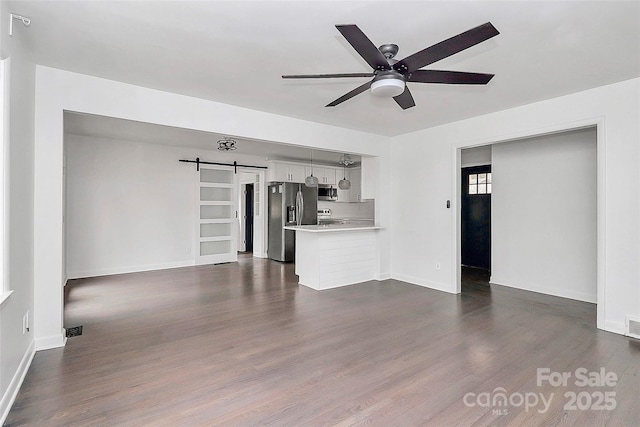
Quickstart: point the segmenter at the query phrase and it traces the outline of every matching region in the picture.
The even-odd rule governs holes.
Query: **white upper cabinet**
[[[341,202],[347,202],[351,201],[351,190],[343,190],[338,187],[338,201]],[[338,183],[341,179],[345,178],[350,181],[350,169],[346,169],[344,172],[341,170],[337,172],[338,174],[336,178],[338,181]]]
[[[361,160],[361,199],[375,199],[377,190],[376,188],[379,166],[379,162],[377,157],[373,157],[363,156]]]
[[[324,180],[324,184],[333,185],[337,185],[337,183],[339,179],[337,179],[337,172],[336,168],[324,168],[324,172],[323,176]]]
[[[289,172],[287,166],[279,163],[271,162],[268,167],[267,176],[267,180],[270,182],[283,182],[289,180]]]
[[[359,202],[362,200],[361,185],[362,180],[361,175],[361,168],[359,167],[349,169],[349,175],[348,179],[351,181],[351,187],[349,191],[349,201],[354,202]]]
[[[362,200],[361,193],[361,167],[356,167],[347,169],[343,172],[342,170],[337,170],[336,178],[338,182],[344,177],[351,182],[351,186],[349,190],[342,190],[338,187],[338,202],[359,202]]]
[[[270,161],[267,176],[268,182],[288,182],[303,183],[306,177],[311,174],[312,169],[309,164],[301,163],[278,161]],[[339,181],[343,176],[342,168],[327,166],[319,166],[313,165],[313,175],[318,178],[319,185],[337,185]]]
[[[336,168],[325,166],[317,166],[313,165],[313,175],[318,178],[319,184],[326,185],[337,185],[336,175]],[[312,170],[310,166],[306,166],[306,170],[307,176],[310,175]]]
[[[269,182],[286,182],[303,183],[306,176],[306,169],[304,164],[284,162],[274,162],[269,163],[268,173],[267,174]]]
[[[304,182],[306,177],[306,172],[304,164],[289,164],[288,169],[291,178],[290,180],[291,182],[302,183]]]

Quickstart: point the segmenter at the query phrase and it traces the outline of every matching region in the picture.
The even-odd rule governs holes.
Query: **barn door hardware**
[[[237,168],[240,167],[250,168],[263,169],[267,169],[267,166],[260,166],[250,165],[238,164],[236,160],[232,163],[225,163],[215,162],[201,161],[199,157],[194,160],[182,159],[178,162],[192,163],[196,163],[196,170],[200,172],[200,164],[230,166],[234,167],[234,173],[238,174],[237,173]]]

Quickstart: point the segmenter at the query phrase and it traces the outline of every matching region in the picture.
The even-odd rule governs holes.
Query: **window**
[[[469,175],[468,190],[468,194],[472,195],[485,194],[491,194],[492,190],[492,180],[490,171],[489,173],[478,173]]]

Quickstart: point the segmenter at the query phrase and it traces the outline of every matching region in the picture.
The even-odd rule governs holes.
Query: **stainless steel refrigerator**
[[[284,226],[295,225],[317,225],[317,187],[308,187],[304,184],[276,182],[268,185],[268,255],[270,259],[283,262],[295,261],[295,231],[282,229]],[[295,201],[299,189],[302,194],[302,203]]]

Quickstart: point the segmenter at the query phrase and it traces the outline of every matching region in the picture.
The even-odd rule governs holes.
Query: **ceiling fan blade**
[[[398,71],[402,72],[409,73],[459,52],[489,39],[499,34],[498,30],[489,22],[474,28],[448,39],[413,54],[394,64],[393,68]]]
[[[402,94],[399,95],[394,97],[394,99],[399,106],[404,110],[415,106],[415,103],[411,93],[408,87],[408,86],[405,85],[405,89]]]
[[[386,58],[363,32],[356,25],[350,24],[352,25],[336,25],[337,28],[345,38],[360,55],[373,69],[380,70],[390,70],[391,67]]]
[[[451,71],[433,70],[417,70],[409,74],[408,81],[420,83],[432,83],[455,84],[470,84],[483,85],[488,83],[494,76],[493,74]]]
[[[326,105],[325,107],[332,107],[337,105],[369,89],[371,82],[368,82],[364,84],[349,92],[341,97]]]
[[[283,75],[282,78],[285,79],[296,79],[319,78],[333,78],[356,77],[374,77],[374,73],[344,73],[340,74],[320,74],[298,75]]]

